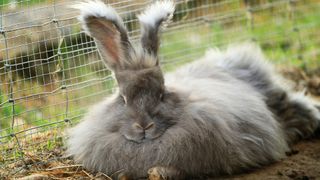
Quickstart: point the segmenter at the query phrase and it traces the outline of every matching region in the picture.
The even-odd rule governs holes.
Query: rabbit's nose
[[[154,123],[152,122],[150,123],[143,129],[146,130],[150,129],[154,127]]]
[[[136,123],[135,123],[131,126],[136,129],[143,130],[144,129],[140,124]]]
[[[152,122],[150,123],[145,126],[142,125],[138,123],[134,123],[132,126],[137,129],[145,131],[152,128],[153,126],[154,128],[154,123]]]

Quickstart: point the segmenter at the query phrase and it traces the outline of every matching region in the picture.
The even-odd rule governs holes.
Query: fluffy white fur
[[[175,9],[175,5],[173,1],[171,0],[165,0],[161,1],[158,1],[149,6],[143,13],[138,16],[138,20],[139,19],[141,23],[154,27],[159,20],[164,19],[166,19],[168,22],[172,17]]]
[[[71,6],[72,8],[80,10],[81,14],[78,18],[81,23],[82,24],[85,31],[90,35],[91,35],[86,24],[86,20],[87,18],[92,16],[93,17],[104,18],[111,21],[116,24],[116,25],[122,29],[125,29],[123,21],[121,17],[119,16],[114,8],[110,6],[105,4],[99,0],[96,0],[92,1],[88,0],[88,1],[78,3],[78,4]]]

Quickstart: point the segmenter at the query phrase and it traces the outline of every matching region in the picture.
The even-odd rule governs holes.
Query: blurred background
[[[92,39],[84,34],[76,17],[78,12],[67,7],[78,1],[72,0],[0,0],[0,167],[7,172],[18,171],[20,167],[35,163],[35,158],[48,160],[56,158],[54,153],[63,148],[63,139],[65,128],[77,123],[90,106],[114,91],[114,82],[108,70],[103,64]],[[171,71],[183,64],[194,60],[202,56],[208,48],[225,48],[228,44],[248,41],[253,41],[259,44],[270,61],[277,65],[279,71],[294,82],[297,89],[308,89],[314,95],[320,95],[320,0],[176,0],[177,6],[173,21],[162,34],[161,57],[161,63],[165,71]],[[138,42],[140,31],[136,15],[153,0],[105,0],[104,2],[113,5],[122,16],[126,24],[133,42]]]

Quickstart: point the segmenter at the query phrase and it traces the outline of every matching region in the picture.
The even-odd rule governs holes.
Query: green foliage
[[[1,5],[5,6],[11,3],[13,3],[21,5],[32,5],[34,4],[46,2],[48,0],[0,0],[0,6],[3,6]]]
[[[14,116],[13,109],[13,104],[10,102],[8,102],[8,98],[2,92],[0,88],[0,104],[4,103],[0,109],[0,116],[1,120],[0,123],[0,127],[3,129],[11,126],[11,121],[13,114]],[[15,105],[14,108],[15,115],[16,114],[18,114],[26,110],[25,109],[25,108],[19,105]]]

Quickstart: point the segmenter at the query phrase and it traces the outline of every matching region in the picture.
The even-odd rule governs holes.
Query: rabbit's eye
[[[122,95],[120,95],[120,96],[125,104],[127,104],[127,100],[126,96]]]
[[[160,100],[163,101],[164,97],[163,93],[162,92],[159,96]]]

